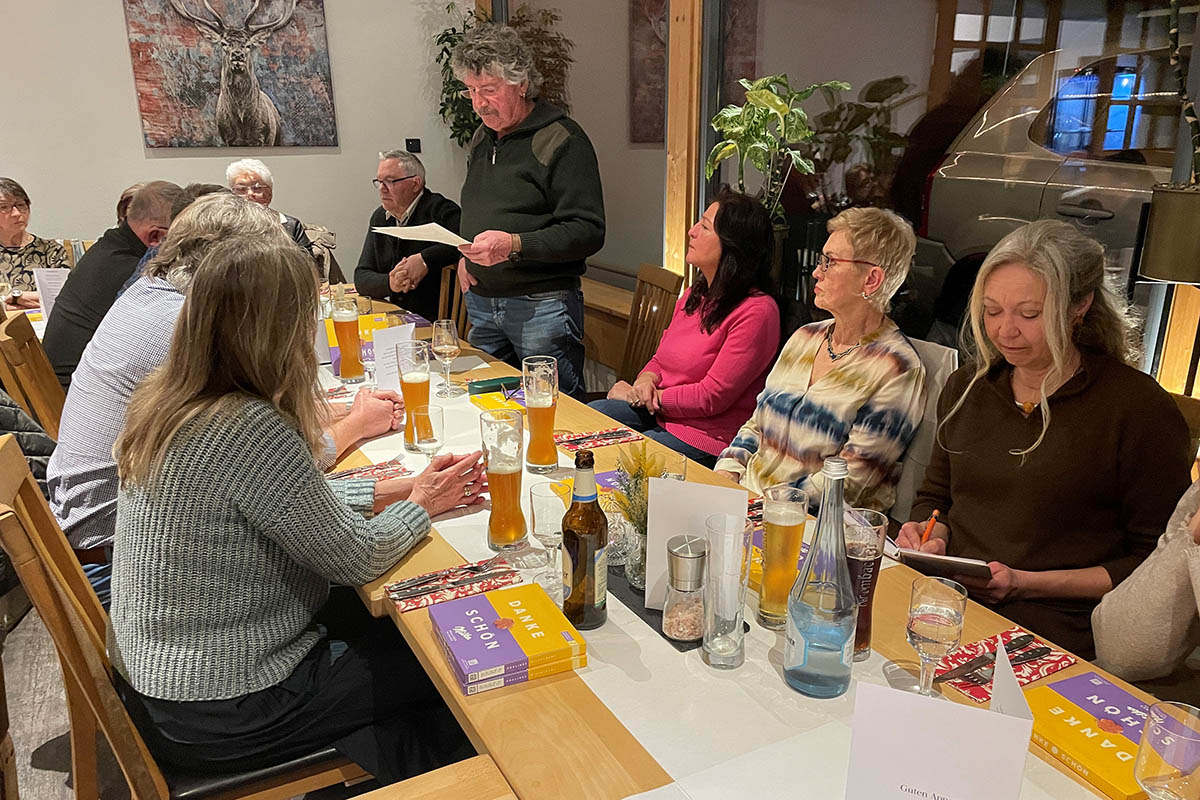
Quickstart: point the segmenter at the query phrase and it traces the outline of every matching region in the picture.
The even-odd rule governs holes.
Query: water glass
[[[1144,724],[1134,770],[1135,780],[1152,800],[1200,800],[1200,709],[1180,702],[1160,702],[1151,706]]]
[[[921,662],[919,694],[933,696],[932,683],[936,664],[948,653],[958,647],[961,637],[967,598],[967,591],[962,585],[952,580],[936,577],[924,577],[913,580],[907,630],[907,641],[917,652]]]
[[[561,569],[562,520],[570,503],[572,492],[571,487],[565,483],[553,482],[536,484],[530,487],[529,492],[531,518],[530,529],[534,539],[542,545],[551,556],[551,565],[557,575],[561,576]],[[561,606],[561,577],[558,577],[558,601]]]
[[[681,481],[685,481],[687,472],[687,458],[682,454],[672,451],[666,451],[656,455],[663,460],[663,466],[662,471],[659,477]]]
[[[412,412],[416,448],[431,461],[438,451],[442,448],[444,441],[444,412],[440,406],[423,405],[414,408]]]
[[[505,554],[505,561],[520,574],[525,584],[538,584],[561,609],[563,598],[563,581],[561,571],[555,565],[555,553],[543,547],[537,547],[526,541],[516,549]]]
[[[750,569],[753,526],[744,515],[715,514],[706,519],[707,554],[707,575],[704,587],[704,628],[702,654],[704,662],[715,668],[730,669],[740,666],[744,660],[744,613],[745,595]]]
[[[450,377],[450,367],[454,359],[458,357],[461,351],[461,347],[454,320],[444,319],[433,322],[431,343],[433,355],[442,364],[444,371],[444,385],[435,393],[437,397],[446,398],[456,397],[465,393],[464,389],[452,385]]]

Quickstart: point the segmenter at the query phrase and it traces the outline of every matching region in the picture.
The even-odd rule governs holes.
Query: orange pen
[[[932,513],[923,532],[921,540],[922,545],[927,542],[931,534],[940,513],[936,508]]]

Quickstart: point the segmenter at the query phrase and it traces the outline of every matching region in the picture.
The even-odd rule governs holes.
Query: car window
[[[1171,167],[1177,137],[1180,106],[1173,72],[1169,64],[1167,49],[1139,53],[1124,54],[1102,59],[1058,77],[1055,97],[1044,107],[1029,130],[1029,137],[1035,143],[1061,155],[1156,166]]]

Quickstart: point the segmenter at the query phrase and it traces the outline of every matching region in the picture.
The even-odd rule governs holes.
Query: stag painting
[[[205,146],[268,147],[286,145],[337,145],[322,0],[124,0],[144,129],[148,146]]]

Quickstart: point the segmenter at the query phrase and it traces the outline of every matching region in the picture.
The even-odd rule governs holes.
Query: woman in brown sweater
[[[1189,480],[1188,431],[1170,396],[1148,376],[1131,367],[1130,329],[1117,301],[1104,286],[1104,249],[1063,222],[1039,221],[1012,232],[993,249],[980,269],[969,304],[969,328],[963,331],[970,360],[950,378],[939,400],[938,442],[912,512],[913,520],[900,528],[899,545],[989,561],[991,579],[959,578],[977,601],[1087,659],[1095,654],[1089,615],[1101,597],[1130,574],[1150,552]],[[942,512],[928,543],[920,544],[922,528],[935,508]]]

